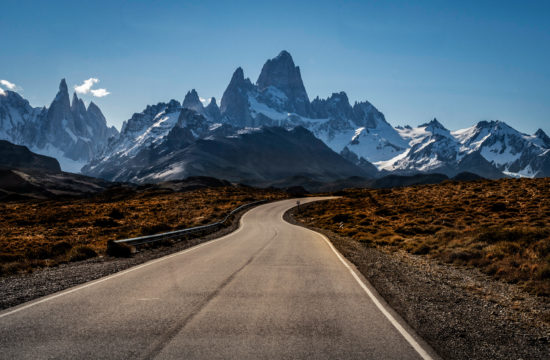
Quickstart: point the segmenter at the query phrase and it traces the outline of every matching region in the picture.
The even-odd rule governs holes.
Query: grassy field
[[[308,225],[326,229],[354,239],[367,246],[373,246],[390,252],[402,249],[414,254],[425,256],[444,262],[464,266],[476,267],[485,273],[502,280],[519,284],[531,293],[546,296],[550,296],[550,179],[505,179],[496,181],[446,182],[441,184],[389,189],[367,190],[346,190],[340,199],[328,202],[315,203],[305,206],[298,215],[298,219]]]
[[[32,270],[37,267],[52,266],[65,262],[81,260],[105,253],[107,241],[157,233],[206,224],[220,220],[230,211],[240,205],[257,200],[283,198],[287,196],[284,192],[261,190],[244,187],[218,187],[182,192],[174,192],[163,189],[140,191],[121,188],[109,190],[105,193],[89,198],[66,200],[27,200],[16,202],[0,203],[0,275]]]

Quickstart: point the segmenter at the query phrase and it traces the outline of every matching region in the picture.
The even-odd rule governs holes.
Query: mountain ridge
[[[163,148],[163,156],[176,149],[178,140],[188,146],[200,141],[235,137],[266,128],[279,127],[290,130],[300,127],[306,129],[344,159],[371,176],[383,176],[388,174],[407,175],[418,173],[442,173],[449,177],[466,172],[489,178],[528,176],[537,177],[550,176],[550,138],[540,129],[533,135],[523,134],[501,121],[481,121],[468,128],[451,131],[435,118],[416,127],[394,127],[386,119],[383,113],[367,100],[356,102],[352,105],[345,91],[335,92],[326,98],[316,97],[310,100],[301,76],[301,71],[288,51],[283,50],[275,57],[265,62],[255,84],[246,75],[240,66],[234,71],[219,104],[213,97],[206,107],[195,89],[188,90],[181,103],[176,100],[150,105],[124,122],[119,133],[106,126],[106,121],[98,106],[91,102],[86,110],[83,101],[74,94],[70,102],[66,82],[62,79],[57,95],[49,108],[34,108],[16,93],[0,96],[0,137],[35,148],[46,149],[54,143],[62,148],[58,153],[73,159],[79,159],[84,172],[93,172],[99,167],[112,174],[125,170],[116,168],[131,163],[134,157],[155,148]],[[7,102],[19,109],[19,122],[8,124],[10,109]],[[39,127],[37,119],[45,119],[43,127]],[[92,132],[87,127],[91,124],[95,124]],[[94,133],[94,139],[86,135]]]

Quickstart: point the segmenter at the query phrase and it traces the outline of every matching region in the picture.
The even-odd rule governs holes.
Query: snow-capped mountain
[[[396,128],[403,139],[408,140],[409,148],[404,152],[389,160],[375,163],[380,170],[403,173],[426,172],[438,172],[453,176],[460,172],[468,171],[490,178],[497,178],[505,175],[514,176],[527,176],[531,177],[550,176],[548,169],[549,156],[548,149],[550,149],[547,135],[540,129],[533,135],[522,134],[501,121],[482,121],[472,127],[451,132],[435,119],[416,128],[406,127]]]
[[[354,176],[371,177],[368,173],[335,153],[306,129],[299,127],[289,130],[279,127],[268,127],[244,130],[230,136],[210,136],[206,139],[196,139],[187,126],[181,123],[173,127],[161,143],[141,149],[135,156],[119,157],[119,166],[110,166],[111,162],[101,162],[84,168],[83,172],[89,175],[120,181],[145,182],[155,182],[179,179],[191,176],[209,176],[257,186],[267,186],[275,183],[284,184],[294,177],[299,176],[310,181],[324,182],[333,181]]]
[[[202,140],[219,140],[223,138],[235,138],[263,127],[306,128],[334,151],[370,175],[392,172],[404,174],[440,172],[450,176],[466,171],[490,178],[508,176],[550,176],[549,161],[550,138],[541,130],[533,135],[522,134],[501,122],[481,122],[471,128],[451,132],[435,119],[418,127],[392,127],[377,108],[366,100],[351,105],[346,92],[337,92],[324,99],[317,97],[310,101],[301,77],[301,72],[288,52],[282,51],[279,55],[265,63],[255,84],[245,76],[242,68],[236,68],[218,106],[214,98],[205,108],[194,88],[186,94],[182,103],[175,100],[150,106],[124,123],[120,134],[111,140],[100,155],[84,168],[87,173],[114,179],[128,178],[126,166],[139,167],[144,154],[169,157],[174,145],[180,140],[186,145]]]
[[[507,175],[516,176],[525,176],[529,177],[550,176],[550,151],[550,142],[547,135],[540,129],[533,135],[522,134],[505,123],[500,121],[482,121],[473,127],[453,132],[460,144],[460,152],[468,154],[477,151],[486,159]]]
[[[79,172],[81,167],[99,154],[106,144],[109,137],[117,135],[118,131],[113,127],[107,127],[106,120],[98,106],[92,102],[86,107],[83,101],[74,94],[71,104],[65,78],[60,83],[58,93],[48,108],[33,108],[29,103],[17,93],[12,91],[5,91],[5,95],[0,95],[0,138],[16,144],[28,146],[33,152],[54,157],[59,161],[64,171]]]
[[[383,114],[367,101],[355,103],[352,107],[345,92],[334,93],[327,99],[316,98],[310,102],[301,78],[299,67],[295,66],[291,55],[283,50],[278,56],[266,62],[255,85],[248,78],[244,79],[244,71],[240,67],[235,71],[222,97],[221,106],[222,121],[237,127],[280,126],[289,127],[302,126],[311,131],[335,151],[355,154],[358,162],[370,162],[390,159],[407,148],[407,142],[402,139],[394,128],[386,122]]]

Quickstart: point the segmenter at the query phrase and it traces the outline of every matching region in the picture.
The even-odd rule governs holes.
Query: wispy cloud
[[[74,90],[79,94],[88,94],[94,84],[99,82],[99,79],[95,78],[90,78],[86,80],[80,85],[78,85],[74,86]]]
[[[91,92],[93,96],[98,97],[102,97],[106,96],[110,94],[110,92],[103,88],[99,88],[101,89],[92,89]]]
[[[7,80],[2,79],[1,81],[0,79],[0,84],[9,90],[14,90],[16,89],[16,85],[15,84],[10,82]]]
[[[211,98],[206,99],[201,97],[199,97],[199,99],[203,105],[203,106],[207,106],[211,101]]]
[[[102,97],[106,96],[110,94],[110,92],[103,88],[99,89],[92,89],[93,86],[99,82],[99,79],[95,78],[91,78],[84,80],[82,84],[74,86],[76,93],[81,94],[87,94],[91,93],[93,97]]]

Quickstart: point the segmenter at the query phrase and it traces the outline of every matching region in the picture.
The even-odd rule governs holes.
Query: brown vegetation
[[[227,187],[207,188],[184,192],[176,192],[165,189],[138,191],[122,187],[112,189],[90,198],[55,200],[25,200],[0,203],[0,275],[32,270],[37,267],[50,266],[70,261],[78,261],[106,253],[107,241],[158,233],[211,223],[220,220],[230,211],[240,205],[258,200],[283,198],[288,196],[283,192],[236,186]]]
[[[341,198],[333,201],[308,204],[296,217],[305,224],[327,229],[356,240],[367,246],[373,246],[390,252],[402,249],[411,253],[425,256],[455,265],[476,267],[495,278],[520,285],[533,294],[550,296],[550,179],[541,179],[507,179],[495,181],[455,182],[448,181],[441,184],[377,190],[346,190]]]

